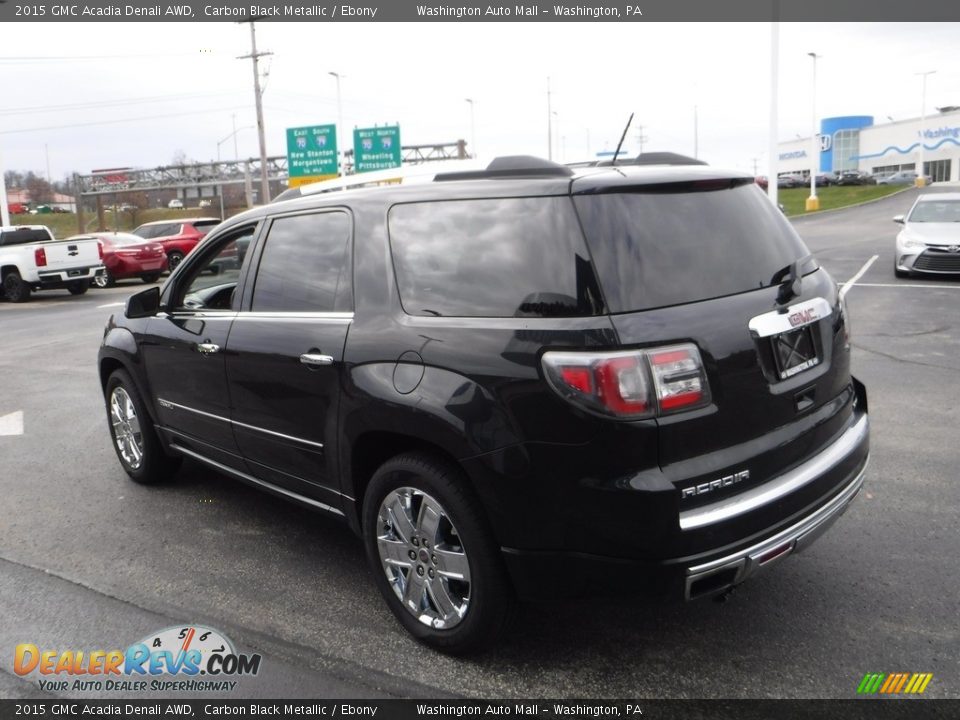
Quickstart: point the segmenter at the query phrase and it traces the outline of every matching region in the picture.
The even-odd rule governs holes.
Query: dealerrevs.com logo
[[[155,691],[233,691],[238,683],[235,677],[258,675],[262,656],[258,654],[239,654],[226,636],[217,630],[197,625],[166,628],[131,645],[125,650],[65,650],[41,648],[34,644],[23,643],[16,646],[14,656],[14,670],[17,675],[37,679],[40,689],[50,691],[120,691],[124,692]]]

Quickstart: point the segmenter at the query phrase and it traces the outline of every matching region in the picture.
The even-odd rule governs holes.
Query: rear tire
[[[379,590],[396,618],[415,639],[442,652],[458,655],[479,651],[494,644],[506,629],[517,604],[496,543],[489,530],[479,503],[472,495],[458,467],[425,453],[409,453],[392,458],[379,468],[368,485],[363,503],[363,536],[369,562]]]
[[[17,270],[11,270],[3,277],[3,289],[6,299],[15,303],[22,303],[29,300],[31,293],[31,287],[24,281]]]
[[[161,445],[152,420],[129,374],[123,370],[116,370],[110,375],[105,388],[105,400],[109,427],[114,448],[123,468],[133,481],[142,484],[154,484],[169,479],[179,468],[182,458],[168,456]]]
[[[105,270],[103,274],[98,275],[94,278],[93,283],[97,288],[107,288],[115,286],[115,279],[108,270]]]
[[[184,258],[184,254],[179,251],[172,251],[167,254],[168,262],[168,268],[171,273],[174,270]]]
[[[74,281],[69,284],[67,288],[71,295],[75,295],[76,296],[85,294],[89,290],[90,282],[86,280],[82,280],[80,281]]]

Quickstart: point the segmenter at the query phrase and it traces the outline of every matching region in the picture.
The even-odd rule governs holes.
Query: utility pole
[[[239,57],[236,59],[252,59],[254,83],[256,112],[261,166],[261,191],[260,204],[267,204],[270,200],[265,133],[263,116],[262,97],[258,61],[260,57],[272,55],[272,52],[258,52],[256,47],[255,22],[257,18],[253,18],[249,21],[251,34],[251,54]]]
[[[547,80],[547,99],[548,133],[548,159],[552,161],[553,157],[552,149],[553,147],[552,128],[552,104],[551,95],[550,78],[548,75]]]
[[[642,155],[643,151],[644,144],[648,138],[643,133],[644,126],[638,124],[637,129],[637,135],[636,139],[638,143],[639,147],[639,152],[638,154]]]
[[[753,166],[753,175],[756,177],[758,174],[758,162],[759,158],[758,157],[754,157],[752,158],[751,158]]]

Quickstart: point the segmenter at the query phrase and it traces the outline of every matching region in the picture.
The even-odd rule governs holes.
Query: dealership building
[[[919,172],[921,136],[923,145],[923,174],[931,177],[934,182],[960,181],[960,107],[951,107],[927,116],[922,124],[920,118],[878,123],[873,116],[857,115],[821,119],[817,161],[818,172],[839,172],[845,170],[861,170],[875,175],[903,171]],[[808,173],[811,166],[812,140],[808,137],[778,144],[778,173],[793,172]]]

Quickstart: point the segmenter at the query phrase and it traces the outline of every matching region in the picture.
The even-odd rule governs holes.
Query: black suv
[[[142,290],[107,324],[98,363],[113,440],[122,466],[134,480],[147,484],[167,478],[184,455],[243,481],[340,518],[363,538],[376,583],[397,619],[419,640],[450,652],[465,652],[492,642],[506,625],[516,599],[542,599],[610,587],[695,598],[724,592],[766,565],[806,546],[846,509],[861,487],[869,452],[866,392],[851,375],[848,318],[838,287],[748,175],[693,165],[572,169],[532,158],[500,158],[484,169],[419,175],[418,181],[342,191],[349,183],[377,183],[362,176],[286,192],[282,201],[248,211],[218,226],[160,288]]]

